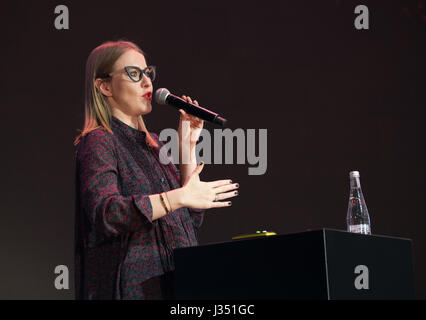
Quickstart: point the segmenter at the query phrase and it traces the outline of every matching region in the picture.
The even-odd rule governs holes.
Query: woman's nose
[[[143,75],[141,83],[142,87],[149,87],[151,84],[151,79],[144,74]]]

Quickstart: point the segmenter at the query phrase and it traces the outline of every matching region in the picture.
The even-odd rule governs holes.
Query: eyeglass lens
[[[132,80],[136,82],[141,80],[144,74],[152,80],[150,81],[154,81],[155,77],[155,69],[151,66],[149,66],[143,70],[137,67],[127,67],[126,69],[129,76]]]

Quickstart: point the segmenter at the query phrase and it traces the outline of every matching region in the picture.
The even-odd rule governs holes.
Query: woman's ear
[[[95,81],[95,87],[105,96],[112,96],[111,88],[110,83],[99,78],[98,77]]]

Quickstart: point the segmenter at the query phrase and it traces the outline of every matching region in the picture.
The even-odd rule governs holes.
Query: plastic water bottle
[[[352,171],[349,173],[350,181],[350,191],[348,208],[347,215],[347,231],[355,233],[366,234],[371,234],[371,230],[370,219],[368,211],[363,195],[361,188],[360,179],[360,175],[358,171]]]

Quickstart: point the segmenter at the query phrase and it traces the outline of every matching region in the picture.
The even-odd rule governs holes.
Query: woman
[[[196,234],[202,222],[205,209],[230,206],[228,199],[237,195],[238,185],[228,179],[209,182],[200,181],[199,175],[205,164],[196,165],[195,146],[203,126],[203,121],[180,110],[179,135],[179,148],[190,161],[179,165],[179,171],[171,161],[167,166],[159,161],[159,150],[163,144],[156,134],[147,130],[143,116],[151,112],[152,82],[155,77],[155,68],[147,66],[144,54],[140,48],[131,42],[120,41],[104,43],[93,50],[87,60],[85,86],[85,122],[83,131],[76,139],[76,215],[75,234],[76,248],[75,255],[76,299],[173,299],[173,248],[198,245]],[[187,135],[183,129],[184,121],[190,121],[190,130]],[[189,140],[189,147],[183,148],[185,139]],[[193,102],[190,97],[182,96],[186,101]]]

